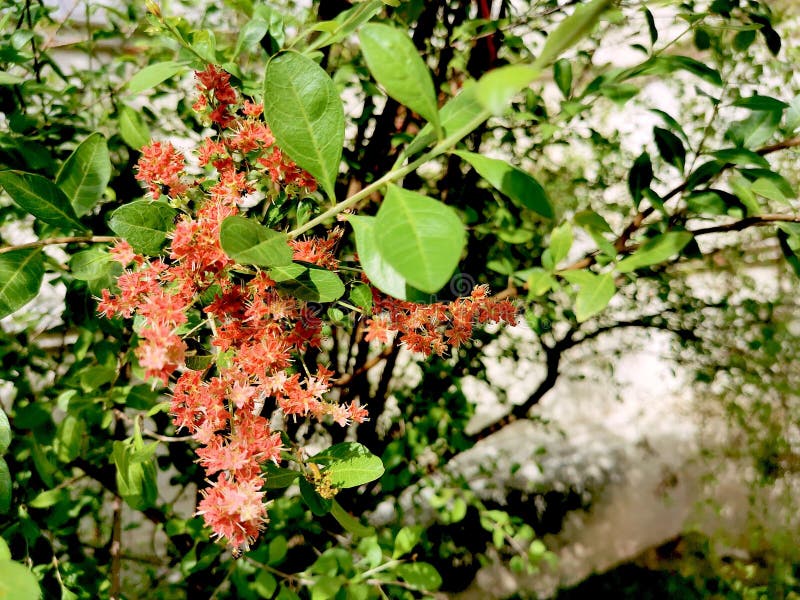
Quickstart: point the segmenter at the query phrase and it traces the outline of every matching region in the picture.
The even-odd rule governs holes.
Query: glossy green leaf
[[[261,598],[272,599],[278,585],[277,581],[273,575],[266,571],[260,570],[256,576],[253,586],[253,589]]]
[[[363,26],[359,34],[362,51],[368,67],[374,78],[384,89],[388,95],[420,115],[432,124],[437,131],[441,129],[436,95],[431,74],[407,32],[385,24],[371,23]]]
[[[39,600],[42,596],[40,588],[37,580],[33,573],[24,565],[10,560],[2,560],[0,563],[0,600]]]
[[[624,273],[631,272],[640,268],[656,265],[666,261],[678,254],[692,239],[692,233],[685,231],[674,231],[662,234],[646,242],[632,254],[619,262],[616,267],[618,271]]]
[[[419,527],[402,527],[395,537],[392,558],[396,559],[410,552],[417,545],[420,540],[422,529]]]
[[[571,62],[566,59],[558,59],[553,66],[553,74],[555,82],[559,89],[565,97],[569,97],[571,92],[573,76]]]
[[[348,220],[354,229],[356,241],[356,247],[361,265],[371,284],[384,293],[396,298],[403,300],[422,302],[430,300],[430,296],[408,284],[405,278],[381,256],[376,240],[375,229],[376,217],[349,215]]]
[[[125,143],[133,149],[139,151],[144,146],[150,143],[151,134],[148,128],[141,116],[136,110],[124,104],[120,109],[119,114],[119,133]]]
[[[375,529],[361,524],[358,519],[349,514],[337,501],[332,499],[331,514],[344,529],[355,536],[364,537],[375,535]]]
[[[332,505],[332,500],[321,497],[316,491],[314,485],[304,478],[299,479],[299,485],[302,498],[313,514],[317,516],[324,516],[330,512]]]
[[[570,16],[563,20],[548,36],[544,46],[533,65],[539,68],[544,68],[561,56],[565,51],[590,34],[603,12],[611,6],[614,0],[592,0],[591,2],[579,4]]]
[[[269,23],[262,18],[255,17],[249,20],[240,30],[234,50],[234,57],[238,57],[244,49],[258,48],[261,41],[269,31]]]
[[[268,267],[286,266],[292,263],[293,251],[288,242],[288,236],[284,233],[267,228],[256,221],[242,216],[229,216],[223,222],[220,229],[220,243],[222,248],[230,258],[241,264]]]
[[[635,206],[638,208],[640,202],[644,191],[649,188],[653,178],[653,170],[651,160],[648,153],[644,151],[635,161],[629,173],[628,182],[628,186]]]
[[[288,549],[288,544],[286,538],[283,536],[277,536],[270,541],[268,549],[268,564],[273,565],[279,564],[286,556]]]
[[[12,481],[9,468],[5,460],[0,456],[0,515],[8,513],[11,507],[12,495]],[[0,579],[0,584],[2,583]]]
[[[649,33],[651,46],[655,44],[658,39],[659,35],[658,30],[656,26],[654,17],[651,11],[647,7],[643,7],[642,9],[645,15]]]
[[[727,148],[708,153],[712,156],[726,164],[734,164],[740,166],[755,166],[765,168],[769,168],[770,164],[765,158],[757,153],[745,148]]]
[[[323,47],[339,42],[352,33],[359,27],[368,21],[383,8],[384,4],[381,0],[368,0],[361,2],[355,3],[353,7],[338,14],[334,20],[317,23],[310,29],[320,31],[321,35],[316,39],[306,51],[306,55],[312,50],[317,50]]]
[[[149,65],[138,72],[129,80],[127,87],[129,93],[135,95],[150,89],[171,78],[178,74],[186,71],[189,67],[184,63],[169,61]]]
[[[11,555],[10,550],[4,538],[0,537],[0,561],[7,560],[11,560]]]
[[[44,262],[40,248],[26,248],[11,251],[0,254],[0,319],[14,312],[29,302],[38,294],[44,275]]]
[[[110,255],[105,249],[97,247],[93,247],[74,254],[69,261],[70,270],[75,278],[82,281],[91,281],[105,276],[113,266],[115,264]]]
[[[343,107],[334,83],[323,69],[310,58],[293,52],[286,52],[273,57],[267,65],[264,87],[264,115],[279,145],[295,162],[318,180],[322,188],[331,199],[335,197],[334,187],[340,163],[344,138],[344,118]]]
[[[367,285],[362,283],[357,283],[353,285],[349,295],[350,302],[362,309],[367,313],[371,313],[373,302],[373,296],[371,288]]]
[[[1,171],[0,176],[0,184],[14,201],[25,210],[41,221],[59,228],[64,231],[69,232],[76,230],[81,231],[86,229],[80,222],[67,196],[51,181],[41,176],[19,171]]]
[[[435,591],[442,585],[442,578],[434,566],[426,562],[402,563],[397,569],[397,574],[412,587],[419,590],[430,591]]]
[[[529,174],[503,160],[488,157],[475,153],[463,151],[456,151],[455,154],[467,161],[480,175],[496,189],[518,204],[541,215],[546,218],[552,218],[554,213],[545,191],[539,183]]]
[[[374,237],[381,256],[388,263],[412,286],[424,292],[433,293],[438,291],[448,282],[458,263],[466,240],[464,227],[456,212],[444,204],[420,194],[391,185],[376,216],[375,227],[381,234]]]
[[[576,298],[575,305],[575,314],[578,322],[583,322],[605,309],[609,302],[616,292],[616,288],[612,274],[605,274],[601,275],[593,275],[591,280],[583,282]]]
[[[93,133],[88,137],[75,149],[62,166],[56,178],[56,184],[68,198],[77,216],[81,216],[87,213],[97,204],[104,194],[111,175],[111,165],[109,152],[105,138],[99,133]]]
[[[731,124],[724,136],[737,146],[751,149],[755,149],[769,140],[775,133],[781,122],[781,111],[755,111],[746,118]]]
[[[755,111],[776,111],[780,112],[789,107],[789,104],[777,99],[767,96],[755,94],[753,96],[741,98],[733,102],[733,106],[745,108]]]
[[[168,234],[174,227],[174,220],[178,212],[164,202],[141,200],[124,205],[113,212],[109,220],[109,227],[117,234],[129,242],[136,251],[143,254],[154,255],[159,254]]]
[[[345,292],[344,284],[338,276],[331,271],[317,266],[294,263],[285,266],[272,268],[269,272],[270,277],[284,290],[299,299],[311,302],[318,302],[323,303],[332,302],[340,298]]]
[[[526,88],[541,75],[541,69],[527,65],[507,65],[488,72],[477,82],[475,94],[477,99],[484,108],[494,115],[499,115],[507,109],[512,98]]]
[[[553,266],[557,266],[561,261],[565,259],[573,243],[573,234],[571,224],[566,222],[553,230],[550,237],[549,249],[553,263]]]
[[[73,415],[68,414],[59,424],[54,441],[54,449],[58,458],[61,462],[68,463],[80,456],[84,441],[84,437],[86,433],[86,422]]]
[[[685,163],[686,151],[682,142],[677,135],[666,129],[658,127],[653,128],[655,142],[661,156],[666,162],[676,167],[679,171],[683,172]]]
[[[301,474],[297,470],[279,467],[270,462],[264,465],[264,473],[265,487],[268,489],[283,489],[294,483]]]
[[[11,441],[11,430],[8,418],[5,412],[0,407],[0,455],[4,454],[10,445]]]
[[[347,488],[359,486],[379,478],[384,473],[384,467],[380,458],[374,455],[364,446],[356,442],[344,442],[335,445],[311,457],[308,461],[325,466],[324,472],[330,477],[331,484],[338,488]]]

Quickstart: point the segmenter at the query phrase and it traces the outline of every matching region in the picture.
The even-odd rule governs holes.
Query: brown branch
[[[121,546],[122,524],[122,500],[119,495],[115,495],[113,502],[113,515],[112,538],[110,549],[111,561],[111,571],[110,600],[120,600],[121,596]]]
[[[692,230],[690,231],[695,237],[708,234],[715,233],[733,231],[741,231],[750,227],[759,227],[781,222],[800,223],[800,216],[792,215],[766,214],[749,217],[730,223]]]
[[[381,361],[391,356],[393,350],[393,346],[387,346],[378,354],[368,360],[359,368],[350,373],[346,373],[339,378],[331,382],[334,387],[343,387],[347,385],[356,377],[366,372],[377,365]]]
[[[52,245],[75,243],[109,243],[117,241],[119,238],[112,236],[65,236],[51,238],[0,248],[0,254],[23,249],[44,247]]]

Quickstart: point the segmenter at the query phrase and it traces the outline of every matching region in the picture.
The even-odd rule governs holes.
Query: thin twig
[[[116,242],[119,238],[112,236],[65,236],[50,238],[0,248],[0,254],[23,249],[45,247],[45,246],[74,243],[109,243]]]

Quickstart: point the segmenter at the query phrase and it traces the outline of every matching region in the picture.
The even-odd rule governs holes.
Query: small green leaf
[[[288,549],[288,544],[286,538],[283,536],[278,536],[270,541],[268,549],[268,564],[273,565],[279,564],[286,556]]]
[[[632,254],[617,264],[617,270],[622,273],[632,272],[640,268],[656,265],[666,261],[678,254],[692,239],[692,233],[685,231],[675,231],[662,234],[648,241]]]
[[[261,41],[269,32],[269,23],[262,18],[254,17],[248,21],[240,31],[234,50],[234,57],[238,57],[244,49],[258,48]]]
[[[0,407],[0,455],[3,455],[7,450],[10,445],[12,435],[9,421],[5,412]]]
[[[0,319],[14,312],[29,302],[38,294],[44,275],[44,262],[40,248],[26,248],[11,251],[0,254]]]
[[[321,497],[316,491],[313,485],[303,477],[299,481],[299,485],[302,499],[307,505],[313,514],[317,516],[324,516],[330,512],[332,505],[332,501]]]
[[[59,424],[54,441],[54,449],[58,458],[61,462],[68,463],[80,456],[86,431],[86,422],[72,415],[68,414]]]
[[[309,461],[325,466],[325,473],[330,476],[331,484],[339,488],[347,488],[359,486],[379,478],[384,473],[384,467],[380,458],[374,455],[364,446],[355,442],[344,442],[331,447],[310,458]]]
[[[241,264],[269,267],[287,266],[292,263],[293,251],[288,242],[288,236],[284,233],[267,228],[256,221],[242,216],[229,216],[223,222],[220,229],[220,243],[222,248],[230,258]]]
[[[52,507],[64,499],[65,495],[65,490],[62,488],[55,488],[53,489],[45,490],[36,495],[28,504],[29,507],[40,509]]]
[[[109,272],[117,263],[113,261],[110,255],[105,249],[97,247],[93,247],[74,254],[69,261],[69,266],[73,276],[77,279],[83,281],[92,281],[106,276]]]
[[[498,115],[508,108],[510,102],[514,96],[525,89],[542,74],[540,69],[529,65],[507,65],[490,71],[481,77],[476,86],[476,98],[484,108],[493,114]]]
[[[653,129],[655,141],[661,156],[666,162],[676,167],[679,171],[683,172],[685,163],[686,151],[681,140],[673,133],[665,128],[655,127]]]
[[[537,68],[544,68],[561,56],[567,50],[589,34],[599,19],[603,12],[611,6],[613,0],[592,0],[591,2],[579,4],[571,15],[562,21],[554,31],[548,35],[546,42],[534,64]]]
[[[402,527],[395,537],[392,558],[396,559],[408,553],[416,546],[420,539],[422,530],[420,527]]]
[[[415,46],[406,32],[386,24],[371,23],[363,26],[359,34],[362,51],[368,67],[374,78],[385,90],[388,95],[420,115],[433,124],[436,131],[441,131],[437,100],[432,78],[428,69]]]
[[[82,231],[86,229],[80,222],[67,197],[55,184],[42,176],[18,171],[2,171],[0,175],[0,185],[18,205],[43,222],[54,226],[64,231]]]
[[[651,11],[647,8],[643,6],[643,10],[647,22],[650,38],[651,46],[655,44],[658,39],[659,33],[656,26],[654,17]]]
[[[168,234],[174,227],[174,220],[178,212],[164,202],[140,200],[122,206],[113,212],[109,220],[109,227],[117,234],[126,239],[137,252],[144,254],[155,255],[159,254]]]
[[[554,79],[560,91],[561,91],[565,98],[570,96],[572,85],[572,80],[573,76],[571,62],[566,59],[559,59],[553,64]]]
[[[149,65],[134,75],[128,83],[128,93],[135,95],[152,88],[182,72],[186,71],[188,68],[186,64],[172,61],[167,61]]]
[[[371,284],[383,292],[393,297],[403,300],[423,302],[430,300],[430,296],[410,286],[405,278],[381,256],[376,240],[375,229],[376,217],[349,215],[348,220],[354,229],[356,240],[356,247],[361,265]]]
[[[571,224],[566,222],[553,230],[551,234],[549,248],[554,267],[558,265],[567,255],[573,243],[573,236]]]
[[[578,322],[583,322],[606,308],[606,307],[616,292],[616,288],[612,274],[607,273],[602,275],[595,276],[591,282],[588,281],[583,283],[577,295],[575,305],[575,314]]]
[[[326,269],[311,265],[303,265],[296,262],[285,266],[271,268],[269,272],[270,277],[283,289],[297,298],[311,302],[332,302],[340,298],[345,292],[344,284],[336,274]]]
[[[554,214],[545,191],[539,183],[529,174],[503,160],[487,157],[479,154],[463,151],[456,151],[455,154],[465,160],[487,181],[496,189],[518,204],[541,215],[546,218],[553,218]]]
[[[435,591],[441,586],[442,582],[441,576],[431,564],[424,562],[402,563],[397,569],[398,575],[415,589],[427,591]]]
[[[344,111],[336,87],[325,71],[312,59],[294,52],[286,52],[273,57],[267,65],[264,86],[264,115],[280,147],[301,167],[315,177],[330,198],[335,198],[334,188],[341,159],[344,137]]]
[[[370,313],[372,309],[373,299],[372,289],[368,285],[361,283],[355,283],[352,288],[349,295],[349,298],[352,303],[365,311],[365,312]]]
[[[375,535],[375,529],[371,527],[363,526],[357,519],[351,515],[336,501],[332,499],[331,514],[344,529],[355,536],[364,537]]]
[[[77,216],[81,216],[87,213],[99,202],[105,191],[111,175],[111,165],[109,152],[105,138],[99,133],[94,133],[89,136],[75,149],[62,166],[56,178],[56,184],[64,193],[69,200]]]
[[[284,489],[290,485],[301,475],[299,471],[291,469],[279,467],[270,462],[263,466],[265,472],[264,477],[266,489]]]
[[[466,240],[464,227],[458,215],[453,209],[442,203],[415,192],[410,191],[391,185],[376,216],[375,228],[382,233],[374,238],[382,258],[392,266],[410,284],[423,292],[436,293],[448,282],[458,263]]]
[[[138,112],[129,106],[124,105],[120,108],[119,115],[119,133],[125,143],[133,149],[138,151],[150,142],[150,131]]]
[[[790,106],[788,104],[772,97],[755,94],[752,96],[738,99],[737,101],[733,102],[733,106],[741,107],[756,111],[774,111],[781,112]]]
[[[648,153],[644,151],[635,161],[629,173],[628,184],[629,189],[634,202],[634,206],[638,207],[643,195],[644,191],[649,188],[653,178],[653,170],[651,160]]]
[[[1,456],[0,459],[0,515],[8,513],[11,507],[12,495],[12,481],[10,471],[6,462]],[[0,585],[2,584],[2,580],[0,580]]]
[[[22,564],[9,560],[2,560],[0,563],[0,600],[39,600],[42,596],[40,587],[36,578],[32,572]]]
[[[770,166],[769,162],[762,156],[757,153],[744,148],[727,148],[708,153],[724,163],[729,164],[734,164],[740,166],[748,166],[755,165],[755,166],[768,169]]]
[[[278,585],[275,577],[268,572],[263,570],[260,570],[257,575],[253,587],[254,590],[261,598],[272,599]]]

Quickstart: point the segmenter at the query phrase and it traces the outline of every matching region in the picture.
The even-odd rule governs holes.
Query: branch
[[[67,236],[63,237],[56,237],[0,248],[0,254],[23,249],[45,247],[45,246],[74,243],[107,243],[116,242],[119,238],[112,236]]]
[[[333,387],[343,387],[347,385],[356,377],[364,373],[374,367],[381,361],[391,356],[393,349],[392,345],[386,347],[377,355],[368,360],[359,368],[350,373],[346,373],[332,382]]]
[[[781,222],[800,223],[800,216],[792,215],[767,214],[748,217],[731,223],[692,230],[690,232],[694,237],[713,233],[733,231],[741,231],[750,227],[759,227]]]

